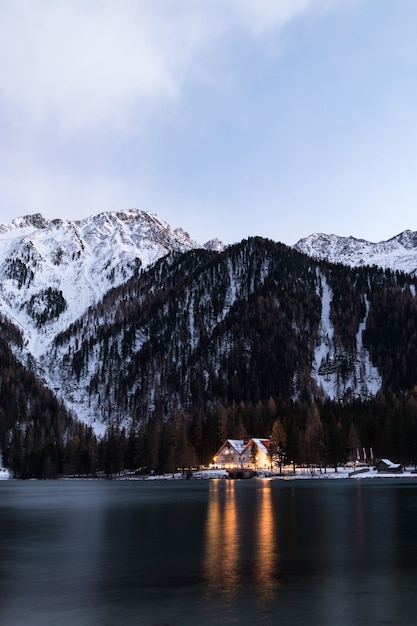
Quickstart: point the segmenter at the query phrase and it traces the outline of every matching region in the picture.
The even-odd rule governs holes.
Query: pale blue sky
[[[314,232],[337,233],[379,242],[407,229],[417,230],[417,1],[407,0],[1,0],[0,7],[0,222],[6,222],[25,214],[41,212],[44,216],[79,219],[102,211],[140,208],[156,213],[175,227],[182,226],[200,243],[217,236],[228,244],[256,234],[291,244]]]

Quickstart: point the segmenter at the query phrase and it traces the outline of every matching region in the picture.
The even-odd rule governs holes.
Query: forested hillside
[[[24,367],[15,357],[10,347],[22,349],[22,337],[15,327],[3,318],[0,319],[0,449],[4,465],[10,469],[14,475],[24,478],[35,477],[51,477],[67,472],[90,471],[90,460],[93,456],[92,446],[96,445],[95,437],[91,430],[75,419],[57,399],[55,395],[28,367]]]

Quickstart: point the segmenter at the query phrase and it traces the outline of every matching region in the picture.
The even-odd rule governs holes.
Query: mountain
[[[384,268],[416,275],[417,271],[417,233],[407,230],[388,240],[377,243],[373,243],[352,237],[343,237],[318,233],[302,239],[295,244],[294,249],[316,259],[325,259],[333,263],[340,263],[351,266],[375,265]]]
[[[166,419],[176,413],[191,412],[198,406],[204,412],[226,397],[228,403],[247,403],[252,406],[271,397],[281,401],[321,398],[343,403],[373,398],[380,390],[408,391],[417,383],[415,351],[417,347],[417,318],[416,279],[374,268],[351,268],[315,261],[285,246],[260,238],[253,238],[230,247],[220,253],[195,249],[184,254],[164,257],[146,271],[113,290],[65,331],[59,334],[39,362],[48,375],[51,387],[59,389],[72,408],[87,423],[96,427],[114,423],[128,427],[146,417]]]
[[[28,351],[34,356],[41,354],[56,334],[64,329],[104,296],[111,289],[123,283],[163,256],[171,252],[184,252],[199,247],[182,229],[172,230],[169,225],[154,214],[134,209],[125,211],[101,213],[83,220],[74,221],[57,219],[49,221],[39,214],[19,218],[8,224],[0,224],[0,311],[21,329]],[[222,242],[214,241],[207,244],[210,249],[222,249]]]
[[[134,210],[103,214],[79,221],[47,220],[37,213],[0,227],[0,454],[16,475],[47,477],[63,472],[119,471],[121,467],[171,468],[176,464],[206,463],[226,437],[241,438],[248,434],[269,437],[276,421],[291,460],[313,463],[314,454],[342,463],[349,450],[372,445],[375,454],[417,460],[413,445],[417,435],[417,276],[367,263],[391,251],[391,259],[400,259],[402,249],[412,256],[415,238],[409,231],[386,243],[373,258],[366,242],[362,242],[362,262],[346,264],[342,259],[361,259],[358,240],[328,239],[327,250],[333,246],[336,264],[319,258],[327,246],[311,243],[308,254],[258,236],[227,247],[214,240],[201,247],[180,230],[174,230],[153,214]]]

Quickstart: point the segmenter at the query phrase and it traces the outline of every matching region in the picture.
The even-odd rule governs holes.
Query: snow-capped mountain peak
[[[84,313],[89,306],[99,301],[109,289],[124,282],[141,269],[145,268],[170,252],[182,252],[201,247],[186,232],[179,228],[174,230],[163,220],[155,214],[136,209],[101,213],[82,220],[47,220],[39,213],[15,219],[9,224],[0,224],[0,311],[17,324],[23,331],[29,352],[40,355],[53,337]]]
[[[225,248],[225,247],[224,243],[217,238],[214,238],[205,243],[203,247],[207,250],[212,251],[218,252],[222,252]]]
[[[295,244],[294,249],[316,259],[327,260],[333,263],[340,263],[350,266],[375,265],[383,268],[402,271],[413,275],[417,274],[417,232],[407,230],[386,241],[375,243],[352,237],[343,237],[331,234],[316,233],[300,240]]]

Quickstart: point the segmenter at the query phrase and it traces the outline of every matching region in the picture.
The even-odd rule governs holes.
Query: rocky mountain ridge
[[[352,237],[343,237],[331,234],[316,233],[300,240],[295,244],[294,249],[315,259],[326,260],[333,263],[341,263],[352,267],[368,265],[374,265],[384,268],[416,275],[417,271],[417,232],[407,230],[386,241],[375,243]]]

